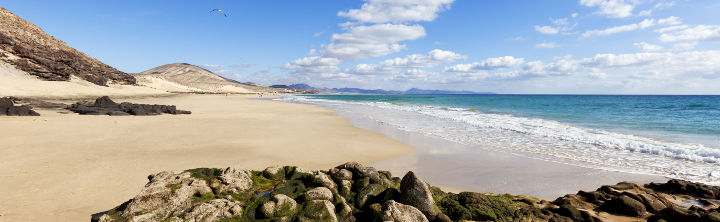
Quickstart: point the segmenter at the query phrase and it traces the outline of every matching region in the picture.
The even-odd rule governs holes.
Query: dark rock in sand
[[[665,183],[651,183],[646,185],[645,187],[656,190],[674,194],[683,194],[698,197],[712,199],[720,199],[720,187],[716,186],[711,186],[703,184],[686,181],[682,180],[673,179]]]
[[[119,104],[113,101],[108,96],[102,96],[104,97],[97,98],[93,104],[79,102],[68,107],[69,110],[82,115],[106,115],[117,116],[134,115],[138,116],[157,115],[163,114],[163,113],[176,115],[179,114],[191,114],[191,111],[177,110],[174,105],[160,105],[136,104],[124,102]]]
[[[0,98],[0,116],[6,115],[9,116],[40,116],[40,114],[32,110],[32,107],[27,105],[17,106],[15,106],[12,98]]]

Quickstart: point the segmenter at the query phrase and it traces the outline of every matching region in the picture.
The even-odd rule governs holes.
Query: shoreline
[[[374,168],[390,170],[393,174],[403,174],[408,171],[413,171],[432,185],[447,188],[452,191],[465,191],[502,194],[506,193],[531,196],[543,199],[552,199],[583,190],[587,191],[594,190],[603,185],[612,184],[624,181],[634,182],[643,184],[653,182],[664,182],[670,179],[662,176],[642,174],[605,170],[554,162],[532,158],[521,153],[493,149],[480,146],[470,146],[419,133],[403,131],[394,127],[383,124],[358,113],[353,113],[346,111],[338,111],[338,115],[347,118],[353,126],[381,134],[414,147],[416,152],[395,158],[371,163]],[[333,108],[315,104],[320,107]]]
[[[245,169],[263,169],[269,166],[295,165],[308,169],[326,169],[350,161],[365,163],[399,156],[412,152],[414,148],[379,134],[353,127],[346,118],[335,115],[336,111],[316,106],[254,99],[254,96],[232,95],[180,95],[168,97],[151,97],[115,100],[119,102],[129,102],[172,105],[192,111],[192,115],[128,116],[119,117],[105,116],[85,116],[74,114],[60,114],[59,110],[37,109],[41,117],[0,117],[3,123],[0,127],[0,170],[0,221],[87,221],[91,215],[111,208],[137,194],[147,181],[147,176],[161,171],[182,170],[204,167],[235,167]]]

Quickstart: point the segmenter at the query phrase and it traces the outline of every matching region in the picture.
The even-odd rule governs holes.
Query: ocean
[[[442,138],[453,142],[483,147],[489,149],[518,153],[532,158],[606,170],[656,175],[720,185],[720,96],[666,96],[644,95],[304,95],[281,97],[282,101],[320,105],[348,113],[353,113],[402,130]]]

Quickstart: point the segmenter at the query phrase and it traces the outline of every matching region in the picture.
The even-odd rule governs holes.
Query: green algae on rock
[[[363,221],[601,221],[610,215],[614,218],[624,218],[630,220],[667,221],[719,221],[718,199],[707,199],[716,188],[687,182],[670,181],[669,185],[651,184],[646,187],[631,183],[624,182],[611,186],[604,186],[595,191],[566,195],[551,202],[527,196],[506,194],[500,195],[469,192],[453,193],[445,192],[424,182],[410,171],[403,178],[393,177],[388,171],[381,171],[355,163],[347,163],[326,171],[310,171],[291,166],[268,168],[262,171],[253,171],[230,168],[223,169],[207,168],[192,169],[180,172],[162,172],[148,177],[150,181],[136,197],[108,211],[93,215],[92,221],[106,222],[115,221],[342,221],[346,222]],[[694,200],[705,204],[687,206],[687,200]],[[663,192],[655,191],[652,187],[661,187]]]

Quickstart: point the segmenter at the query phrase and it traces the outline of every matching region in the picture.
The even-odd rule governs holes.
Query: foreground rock
[[[177,114],[191,114],[191,111],[178,110],[172,105],[160,105],[136,104],[124,102],[119,104],[114,102],[108,96],[98,98],[94,103],[83,103],[79,102],[68,107],[69,110],[82,115],[109,115],[113,116],[136,115],[140,116],[155,115],[159,115],[164,113],[176,115]]]
[[[292,166],[267,168],[263,171],[248,171],[231,168],[223,169],[196,169],[179,172],[162,172],[149,177],[150,181],[137,196],[113,209],[94,215],[92,221],[287,221],[477,221],[601,221],[605,220],[650,221],[720,221],[720,212],[716,192],[719,188],[700,184],[674,180],[663,184],[649,184],[644,187],[636,184],[623,182],[612,186],[604,186],[595,191],[566,195],[551,202],[530,197],[506,194],[501,195],[464,192],[457,194],[445,192],[424,182],[410,171],[403,178],[393,177],[388,171],[381,171],[355,163],[347,163],[326,171],[308,171]]]
[[[17,106],[15,106],[13,99],[9,98],[0,98],[0,116],[40,116],[40,114],[32,110],[32,107],[27,105]]]

